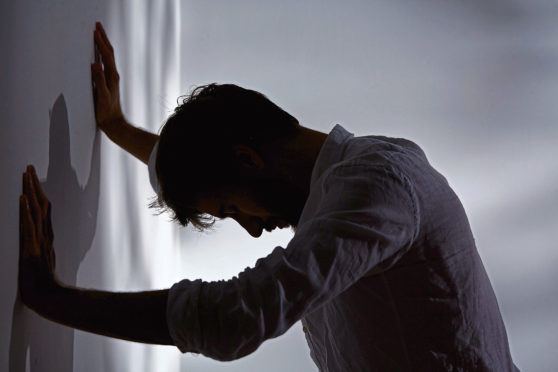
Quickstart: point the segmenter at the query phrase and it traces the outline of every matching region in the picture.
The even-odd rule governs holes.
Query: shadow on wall
[[[56,274],[64,284],[75,286],[79,267],[91,245],[95,234],[99,199],[100,177],[100,136],[98,130],[94,141],[89,178],[85,189],[79,185],[77,175],[71,165],[69,121],[65,99],[62,93],[57,99],[50,113],[49,161],[47,177],[42,184],[45,193],[52,203],[52,220],[55,238],[54,243],[56,254]],[[51,371],[64,372],[73,370],[73,356],[74,330],[47,320],[30,311],[21,302],[18,294],[13,309],[11,338],[10,343],[10,372],[26,371],[26,357],[29,352],[29,371]]]

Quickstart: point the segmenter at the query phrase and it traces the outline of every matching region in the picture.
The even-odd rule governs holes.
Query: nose
[[[235,215],[235,219],[252,237],[257,238],[261,236],[263,231],[263,221],[259,218],[254,216],[242,215]]]

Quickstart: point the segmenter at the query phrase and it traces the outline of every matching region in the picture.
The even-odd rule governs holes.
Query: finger
[[[55,248],[51,245],[49,245],[48,248],[48,256],[47,261],[48,259],[49,268],[53,274],[55,272],[56,262],[56,257],[54,249]]]
[[[56,265],[56,257],[53,245],[52,245],[54,237],[51,220],[51,204],[49,203],[47,212],[47,216],[46,229],[48,240],[45,246],[47,250],[46,254],[47,260],[49,263],[49,267],[54,273]]]
[[[47,212],[47,217],[46,230],[47,236],[50,242],[52,243],[54,239],[54,235],[52,225],[51,215],[51,211],[52,207],[50,202],[49,201]]]
[[[108,37],[107,36],[103,26],[100,22],[97,22],[97,30],[98,28],[100,32],[103,40],[108,47],[112,50],[114,50],[113,49]]]
[[[40,210],[41,221],[36,223],[41,227],[40,232],[42,234],[47,234],[48,242],[52,242],[50,236],[52,232],[52,228],[50,225],[50,215],[49,217],[51,203],[50,202],[44,193],[35,169],[32,165],[29,165],[28,168],[31,172],[32,181],[33,187],[35,191]],[[44,235],[39,235],[39,239],[44,239]]]
[[[41,208],[41,215],[42,215],[44,219],[46,219],[49,202],[48,198],[46,196],[43,191],[35,169],[32,165],[27,166],[31,171],[34,189],[35,189],[40,208]]]
[[[103,37],[100,31],[98,29],[94,31],[94,39],[95,43],[99,48],[100,53],[101,51],[101,57],[104,57],[104,53],[105,55],[106,53],[107,59],[114,53],[111,45],[106,42]]]
[[[99,63],[101,62],[100,53],[97,45],[95,42],[94,47],[94,54],[95,62],[99,62]]]
[[[94,107],[98,106],[97,105],[97,93],[94,75],[93,68],[93,64],[91,64],[91,81],[93,96],[94,103]],[[95,63],[99,64],[100,65],[101,64],[99,50],[98,51],[98,47],[95,42],[94,45],[94,55]]]
[[[101,36],[106,45],[108,46],[111,51],[115,51],[114,50],[110,41],[104,28],[102,23],[101,22],[97,22],[97,28],[101,34]]]
[[[96,99],[102,99],[109,96],[110,94],[106,83],[105,76],[102,69],[101,65],[99,63],[95,63],[91,65],[94,84],[95,84],[95,90],[97,95]]]
[[[106,44],[102,37],[100,32],[96,29],[95,36],[95,40],[99,49],[105,70],[108,85],[111,87],[118,83],[119,77],[116,67],[115,62],[113,48]]]
[[[32,213],[33,211],[31,201],[32,195],[34,192],[31,185],[30,179],[30,175],[28,171],[26,171],[23,176],[23,193],[26,197],[27,201],[29,204],[31,211]]]
[[[42,224],[43,220],[41,210],[37,198],[36,191],[33,185],[31,174],[28,172],[27,174],[28,192],[26,195],[31,212],[34,224],[36,234],[37,238],[42,236]]]
[[[28,199],[26,195],[20,195],[20,209],[21,231],[21,240],[20,244],[21,254],[24,259],[32,256],[35,257],[40,257],[40,251],[38,246],[36,237],[34,224],[29,205]]]
[[[108,70],[109,68],[109,72],[113,72],[115,70],[114,59],[114,54],[110,47],[104,41],[99,30],[96,30],[94,34],[96,44],[100,53],[103,63]]]
[[[95,44],[97,47],[103,64],[108,65],[111,61],[114,58],[113,53],[110,49],[105,43],[99,31],[95,29],[94,36]]]
[[[33,184],[32,177],[30,173],[28,173],[28,179],[30,194],[27,196],[28,204],[30,208],[35,228],[36,237],[38,238],[42,236],[43,228],[43,214],[38,201],[37,193]]]
[[[93,99],[95,109],[97,106],[97,90],[94,77],[93,68],[93,63],[91,66],[91,83]]]
[[[24,238],[25,238],[24,231],[24,223],[25,203],[26,203],[25,199],[25,195],[21,194],[19,200],[19,241],[20,251],[19,253],[21,258],[23,256]]]

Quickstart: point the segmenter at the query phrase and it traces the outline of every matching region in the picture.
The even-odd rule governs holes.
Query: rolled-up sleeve
[[[286,248],[276,247],[267,257],[259,259],[253,268],[248,268],[230,280],[209,282],[184,280],[173,285],[169,292],[167,307],[167,321],[170,334],[178,348],[183,352],[200,353],[216,360],[233,360],[254,352],[265,340],[282,335],[306,313],[311,312],[338,295],[380,264],[404,253],[410,246],[417,232],[418,212],[412,183],[396,170],[385,167],[353,164],[349,166],[337,167],[329,173],[320,186],[323,196],[314,216],[298,226],[296,233]]]

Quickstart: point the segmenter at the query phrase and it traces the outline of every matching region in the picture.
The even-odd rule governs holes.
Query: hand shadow
[[[78,268],[91,246],[95,234],[99,200],[100,178],[100,136],[97,130],[94,141],[89,178],[85,189],[79,185],[77,176],[71,164],[69,122],[66,104],[64,97],[61,93],[50,112],[49,163],[46,181],[41,184],[52,205],[52,221],[54,232],[54,244],[56,255],[56,275],[65,285],[76,286]],[[46,371],[67,372],[73,371],[73,358],[74,330],[47,320],[28,309],[20,302],[19,291],[13,308],[9,372],[26,372],[26,353],[29,352],[30,372]]]

